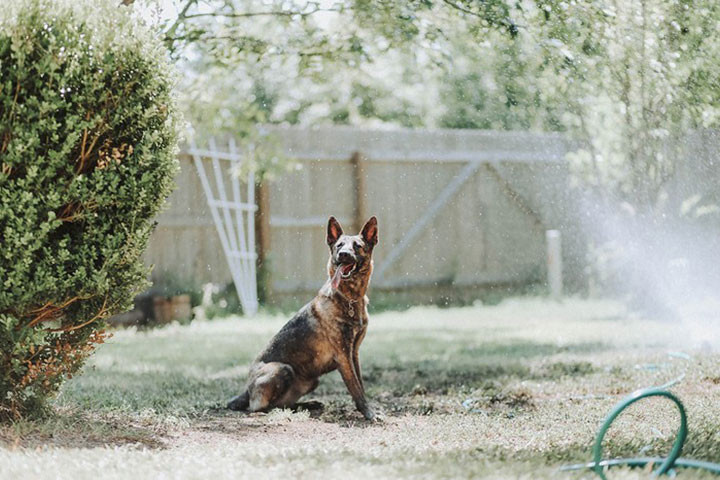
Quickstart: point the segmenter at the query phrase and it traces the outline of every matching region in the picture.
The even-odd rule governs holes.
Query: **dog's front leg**
[[[349,351],[348,354],[343,354],[340,358],[336,359],[340,373],[347,388],[355,403],[356,407],[363,415],[368,420],[375,420],[376,416],[366,399],[363,387],[360,382],[355,372],[355,368],[351,359],[352,356]]]
[[[358,379],[360,385],[364,393],[364,384],[361,371],[358,353],[357,349],[355,349],[353,353],[353,362],[354,370]]]
[[[364,383],[360,366],[359,355],[359,348],[362,341],[366,333],[363,330],[357,337],[354,343],[352,354],[352,360],[356,375],[364,392]]]

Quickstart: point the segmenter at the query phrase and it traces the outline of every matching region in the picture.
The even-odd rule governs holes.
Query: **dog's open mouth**
[[[340,283],[341,279],[346,279],[350,277],[356,269],[358,263],[346,263],[337,265],[335,272],[332,278],[332,288],[337,289]]]
[[[357,265],[356,263],[351,263],[347,264],[342,264],[338,266],[338,268],[341,272],[342,278],[349,278],[355,270]]]

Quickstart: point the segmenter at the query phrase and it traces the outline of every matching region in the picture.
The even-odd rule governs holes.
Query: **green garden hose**
[[[658,476],[670,473],[676,467],[704,469],[715,474],[720,474],[720,464],[702,461],[679,458],[688,433],[686,413],[683,404],[676,396],[666,389],[682,380],[684,375],[659,387],[652,387],[636,391],[631,394],[615,406],[602,425],[596,438],[593,449],[593,461],[589,463],[563,466],[560,470],[565,471],[588,469],[592,469],[601,479],[606,480],[604,469],[615,466],[642,467],[659,464],[658,468],[653,471],[653,476]],[[605,435],[613,422],[624,410],[637,401],[649,397],[665,397],[672,401],[678,409],[680,416],[680,426],[670,454],[666,458],[656,457],[643,457],[602,460],[602,443]]]

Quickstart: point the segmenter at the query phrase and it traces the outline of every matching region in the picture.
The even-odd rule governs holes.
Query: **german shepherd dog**
[[[373,267],[372,252],[378,240],[377,220],[374,216],[367,221],[359,235],[344,235],[341,225],[334,217],[330,217],[327,226],[327,243],[330,249],[330,256],[327,265],[328,279],[315,298],[296,313],[272,339],[250,367],[249,378],[244,392],[230,400],[227,406],[231,410],[266,411],[276,407],[291,407],[304,395],[313,391],[318,385],[320,376],[338,369],[357,408],[367,420],[376,420],[375,414],[366,400],[359,362],[358,351],[367,329],[368,318],[366,293]]]

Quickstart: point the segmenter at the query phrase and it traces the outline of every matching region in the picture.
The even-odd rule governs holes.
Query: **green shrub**
[[[146,286],[147,272],[140,259],[153,225],[152,220],[172,188],[179,120],[172,92],[172,73],[161,42],[119,2],[86,0],[15,0],[4,5],[0,14],[0,281],[0,418],[13,418],[42,411],[45,401],[75,372],[104,336],[104,318],[128,308],[135,293]]]

